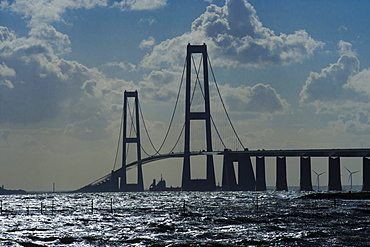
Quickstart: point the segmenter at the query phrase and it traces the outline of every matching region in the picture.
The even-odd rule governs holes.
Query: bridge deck
[[[279,157],[277,156],[294,157],[306,156],[315,157],[331,157],[329,156],[338,157],[370,157],[370,149],[310,149],[288,150],[265,150],[247,150],[235,151],[229,150],[230,154],[240,154],[259,157]],[[178,153],[173,153],[157,155],[148,157],[141,160],[142,165],[161,160],[171,158],[182,158],[185,154],[182,152],[176,152]],[[189,153],[191,156],[204,155],[224,155],[225,151],[215,151],[211,152],[199,151]],[[107,174],[107,175],[97,180],[90,184],[91,185],[97,184],[103,181],[110,179],[111,174]],[[137,165],[139,161],[137,161],[127,164],[127,168],[130,169]],[[120,168],[113,172],[117,173],[121,172],[122,168]]]

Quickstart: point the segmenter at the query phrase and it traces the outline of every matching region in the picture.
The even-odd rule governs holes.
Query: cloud
[[[58,32],[53,26],[46,24],[41,24],[36,27],[31,29],[29,33],[31,37],[35,38],[37,40],[43,41],[47,44],[51,44],[55,49],[61,53],[66,53],[71,51],[70,45],[71,45],[68,35]]]
[[[4,6],[3,9],[7,9],[15,13],[21,14],[24,18],[29,19],[29,27],[36,27],[43,23],[47,23],[63,21],[61,16],[66,10],[71,9],[79,9],[83,8],[90,9],[94,8],[98,6],[107,6],[107,0],[48,0],[35,0],[31,1],[25,0],[17,0],[12,3]]]
[[[318,101],[333,101],[340,100],[345,98],[349,92],[346,91],[344,87],[350,77],[357,73],[359,69],[359,61],[356,56],[342,55],[337,62],[330,65],[329,67],[322,69],[320,73],[315,72],[311,72],[309,77],[307,78],[306,83],[300,93],[301,101],[303,103],[308,103]]]
[[[352,50],[352,44],[342,41],[338,43],[339,52],[341,55],[337,62],[329,65],[327,68],[322,69],[320,73],[315,72],[311,72],[304,85],[300,93],[300,101],[301,105],[310,104],[314,106],[318,112],[327,112],[340,109],[350,109],[357,108],[365,109],[370,107],[369,103],[370,89],[369,91],[370,68],[360,71],[360,62],[355,54]]]
[[[16,36],[15,36],[14,32],[9,31],[7,27],[1,26],[0,27],[0,41],[2,42],[9,41],[13,40]]]
[[[99,113],[91,114],[91,115],[92,116],[75,122],[66,126],[64,134],[70,136],[72,136],[79,139],[86,140],[93,140],[104,139],[109,134],[106,132],[106,128],[107,128],[109,123],[105,117]]]
[[[139,18],[141,19],[138,21],[139,24],[148,22],[146,23],[150,24],[148,25],[150,26],[156,22],[157,21],[153,18]]]
[[[346,86],[346,88],[351,89],[355,91],[360,95],[362,95],[368,98],[370,95],[370,89],[369,85],[370,79],[370,68],[367,68],[358,73],[349,79],[348,83],[344,86]]]
[[[338,129],[339,130],[343,130],[347,133],[361,136],[362,135],[369,135],[370,133],[370,113],[367,111],[358,111],[355,113],[347,113],[343,115],[338,115],[338,120],[334,121],[328,123],[329,127]]]
[[[167,70],[155,70],[148,74],[143,77],[143,81],[139,82],[140,92],[146,100],[162,101],[169,101],[176,98],[177,93],[181,77],[180,73]]]
[[[137,70],[137,66],[134,64],[130,62],[126,61],[121,61],[123,62],[109,62],[102,65],[98,67],[98,69],[105,73],[108,77],[108,75],[113,75],[120,74],[124,72],[133,72]]]
[[[356,56],[356,54],[352,49],[352,44],[348,42],[346,42],[342,40],[340,42],[339,40],[338,46],[340,55]]]
[[[251,4],[243,0],[229,0],[222,8],[215,5],[208,6],[206,11],[192,23],[191,31],[175,38],[164,41],[155,47],[152,52],[145,57],[142,62],[142,66],[151,68],[166,65],[175,66],[182,63],[178,58],[183,58],[185,47],[189,42],[193,44],[200,44],[207,43],[215,65],[221,66],[250,67],[272,66],[277,65],[284,65],[296,62],[300,62],[312,55],[315,50],[325,44],[315,40],[309,36],[307,32],[303,30],[299,30],[292,34],[285,34],[275,35],[274,31],[263,26],[258,17],[256,11]]]
[[[114,2],[113,7],[115,7],[119,8],[123,11],[137,11],[150,10],[154,10],[165,7],[167,3],[167,0],[123,0],[120,2]]]
[[[233,88],[227,85],[221,87],[221,92],[225,100],[229,110],[239,112],[266,113],[285,113],[289,112],[290,105],[269,85],[265,85],[260,83],[251,87],[247,86],[242,86],[235,88]]]
[[[140,43],[139,48],[142,49],[149,49],[153,47],[155,43],[155,39],[152,37],[150,37],[146,40],[144,40]]]
[[[68,10],[79,9],[83,8],[90,9],[99,6],[107,6],[107,0],[77,0],[73,1],[69,0],[35,0],[31,1],[25,0],[17,0],[9,4],[5,4],[1,6],[2,10],[6,10],[20,15],[27,20],[27,24],[30,29],[29,35],[36,41],[46,46],[51,46],[60,53],[70,52],[70,41],[68,35],[62,33],[56,30],[51,24],[55,22],[64,22],[63,18],[60,16]]]
[[[11,68],[10,68],[4,63],[2,64],[0,64],[0,86],[2,85],[6,86],[11,89],[14,88],[14,87],[11,81],[8,79],[6,78],[10,78],[15,76],[15,70]]]
[[[60,59],[48,45],[43,42],[38,42],[34,37],[24,38],[18,38],[5,28],[0,28],[0,36],[4,38],[0,43],[0,70],[1,78],[8,78],[0,83],[0,123],[8,123],[22,125],[28,125],[42,123],[49,128],[63,128],[68,125],[64,134],[70,134],[74,137],[87,139],[88,134],[92,138],[102,138],[107,134],[105,130],[111,120],[121,116],[115,106],[122,103],[122,92],[125,90],[138,89],[133,83],[122,80],[108,78],[96,68],[89,68],[75,61]],[[81,130],[85,134],[77,135],[75,130]]]

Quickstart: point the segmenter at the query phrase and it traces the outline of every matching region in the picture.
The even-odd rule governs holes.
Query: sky
[[[181,82],[187,44],[206,44],[215,77],[210,78],[212,116],[222,122],[222,108],[214,83],[216,81],[233,124],[245,148],[257,149],[370,148],[370,33],[369,1],[362,0],[350,1],[243,0],[124,0],[120,1],[108,0],[1,0],[0,8],[0,184],[9,189],[24,189],[30,191],[51,190],[54,182],[57,190],[72,190],[82,187],[120,167],[120,161],[115,161],[122,111],[122,92],[137,90],[148,133],[157,147],[161,144],[169,123]],[[153,178],[159,179],[162,173],[168,185],[178,186],[181,182],[181,160],[166,160],[144,166],[145,188],[149,187]],[[183,93],[181,95],[172,131],[164,148],[170,150],[183,123]],[[288,185],[299,185],[299,163],[297,158],[287,158]],[[362,169],[361,159],[342,158],[342,185],[349,185],[346,167],[353,171]],[[327,183],[327,158],[312,158],[312,168],[318,172],[326,172],[320,179],[320,186]],[[275,185],[275,168],[273,159],[267,159],[267,185]],[[192,164],[193,178],[204,176],[203,161],[195,159]],[[233,148],[235,138],[228,127],[221,127],[228,148]],[[222,160],[218,157],[215,165],[218,184],[220,183]],[[353,175],[353,184],[362,184],[362,171]],[[194,126],[194,143],[203,126]],[[143,146],[150,150],[149,142],[143,137]],[[136,176],[134,169],[129,175],[129,182]],[[214,149],[223,150],[221,144],[214,143]],[[146,133],[141,125],[142,136]],[[317,184],[315,176],[312,184]]]

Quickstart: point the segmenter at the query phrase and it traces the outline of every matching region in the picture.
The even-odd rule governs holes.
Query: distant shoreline
[[[26,194],[29,193],[25,191],[20,189],[18,190],[8,190],[0,187],[0,195],[4,195],[17,194]]]

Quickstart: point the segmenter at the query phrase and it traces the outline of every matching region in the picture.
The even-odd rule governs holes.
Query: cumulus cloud
[[[192,23],[191,31],[180,36],[169,40],[164,41],[155,47],[152,53],[147,55],[142,62],[142,66],[147,67],[159,67],[165,64],[173,66],[180,64],[179,58],[183,58],[185,47],[187,43],[198,44],[206,43],[210,48],[211,57],[217,66],[236,66],[255,67],[275,65],[283,65],[301,61],[311,56],[316,49],[323,46],[324,44],[311,38],[305,30],[299,30],[292,34],[284,34],[276,35],[273,30],[265,27],[261,23],[253,6],[244,0],[229,0],[222,8],[215,5],[210,5],[205,12]]]
[[[155,10],[166,6],[167,2],[167,0],[123,0],[119,2],[114,2],[113,7],[115,7],[119,8],[123,11],[134,11],[151,10]]]
[[[61,16],[65,11],[70,10],[83,8],[90,9],[99,6],[107,6],[107,0],[78,0],[74,1],[58,0],[36,0],[32,1],[22,0],[17,0],[9,4],[4,4],[2,7],[3,10],[7,10],[20,15],[27,20],[27,23],[30,28],[29,36],[34,38],[34,40],[45,45],[49,45],[51,46],[61,53],[70,52],[70,41],[68,36],[56,30],[50,23],[64,21]]]
[[[181,77],[180,73],[174,72],[167,70],[159,70],[157,71],[155,70],[148,74],[144,76],[143,81],[139,82],[140,91],[146,99],[150,100],[159,101],[169,101],[176,98],[177,93]]]
[[[265,85],[260,83],[251,87],[247,86],[242,86],[235,88],[233,88],[227,85],[221,87],[221,91],[224,98],[228,107],[232,111],[242,112],[263,113],[283,113],[289,112],[290,105],[269,85]]]
[[[346,88],[347,88],[351,89],[355,91],[360,95],[364,95],[362,96],[369,97],[370,95],[370,68],[367,68],[358,73],[349,79],[348,83],[346,84]]]
[[[307,102],[324,101],[332,101],[344,99],[349,92],[346,91],[344,87],[350,77],[357,73],[359,69],[359,61],[356,56],[342,55],[337,62],[330,65],[329,67],[322,69],[320,73],[315,72],[311,72],[309,77],[307,78],[306,83],[300,93],[301,101],[303,103]]]
[[[68,125],[65,133],[77,137],[86,139],[88,134],[92,138],[102,138],[105,133],[104,129],[108,126],[108,121],[120,115],[113,106],[122,102],[122,91],[136,88],[133,83],[120,80],[107,78],[99,70],[87,67],[75,61],[69,61],[59,58],[47,44],[35,42],[34,37],[24,38],[18,38],[5,28],[0,28],[0,36],[5,37],[0,43],[0,69],[1,79],[5,76],[11,80],[3,80],[0,84],[0,123],[8,123],[26,125],[38,123],[45,123],[49,127],[63,127]],[[84,130],[84,135],[75,135],[75,129]]]
[[[360,62],[352,48],[352,44],[342,41],[338,43],[339,52],[341,55],[337,62],[329,65],[327,68],[322,69],[320,73],[315,72],[311,72],[304,85],[300,93],[300,104],[313,104],[318,112],[326,112],[341,109],[351,109],[360,107],[362,109],[370,107],[368,104],[370,93],[369,87],[370,69],[365,69],[360,72]]]
[[[14,69],[10,68],[4,63],[2,64],[0,64],[0,77],[1,75],[0,79],[2,77],[11,77],[15,76],[15,72]]]
[[[352,44],[348,42],[346,42],[342,40],[338,43],[338,46],[340,55],[343,55],[356,56],[356,54],[352,49]]]
[[[328,125],[332,128],[336,128],[344,131],[349,134],[360,135],[369,135],[370,133],[370,113],[367,111],[358,111],[355,113],[347,113],[343,115],[338,116],[338,120],[330,122]]]
[[[142,41],[139,46],[140,49],[146,49],[151,48],[153,47],[155,43],[155,39],[153,37],[149,37],[148,39]]]
[[[35,0],[31,1],[25,0],[17,0],[12,3],[4,6],[3,9],[8,9],[13,12],[23,15],[24,18],[29,19],[29,24],[32,28],[38,26],[43,23],[50,23],[56,21],[61,21],[63,20],[61,16],[66,10],[71,9],[79,9],[84,8],[89,9],[94,8],[98,6],[107,6],[107,0],[76,0],[72,1],[68,0]]]
[[[107,75],[113,76],[128,72],[133,72],[137,70],[137,66],[134,64],[130,62],[126,61],[121,61],[123,62],[109,62],[102,65],[98,67],[98,69]]]

